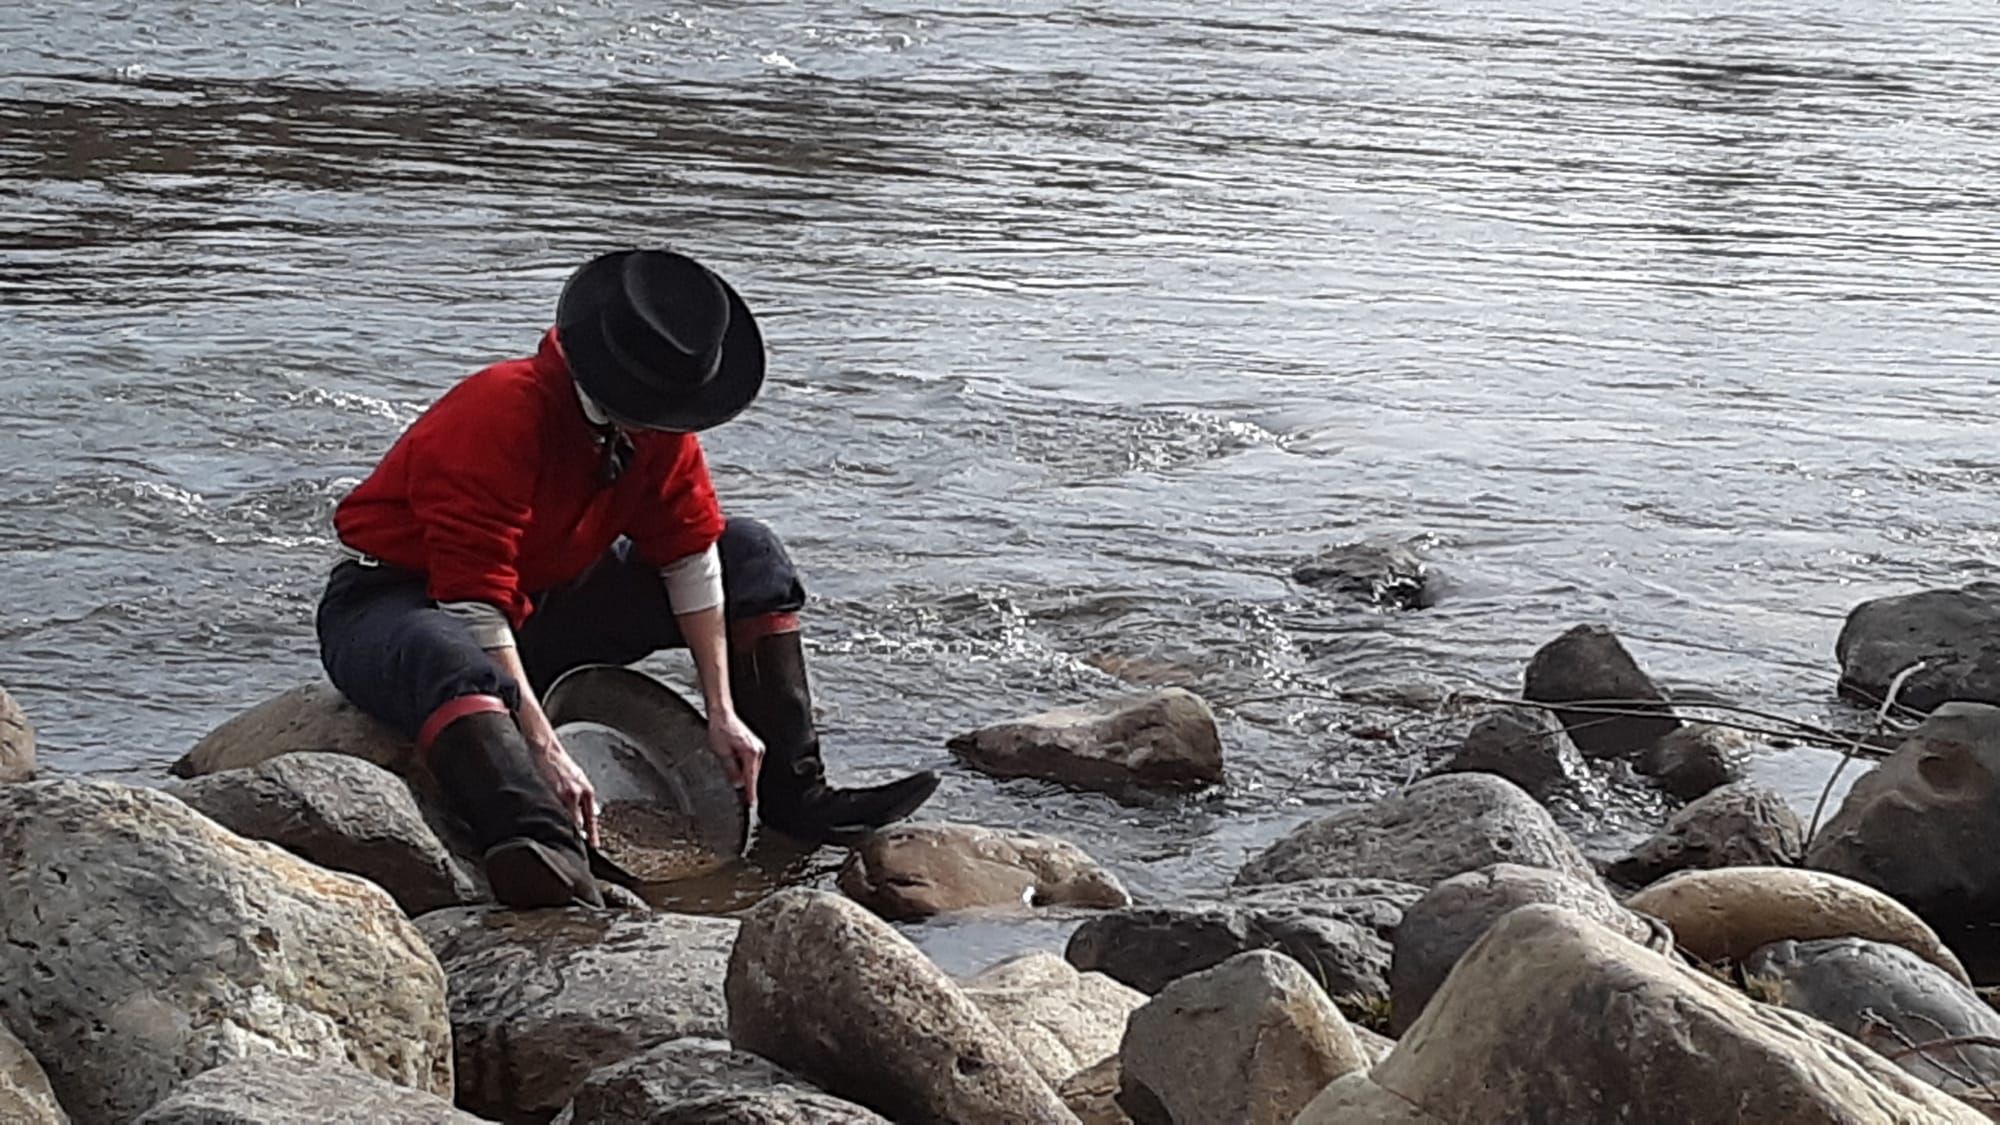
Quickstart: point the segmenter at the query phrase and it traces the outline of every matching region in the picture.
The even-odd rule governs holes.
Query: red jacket
[[[622,476],[609,488],[597,483],[597,441],[550,330],[534,358],[505,361],[477,372],[440,397],[398,440],[373,472],[336,507],[337,534],[346,545],[385,562],[428,575],[430,596],[439,601],[477,600],[494,604],[517,629],[533,611],[530,597],[578,576],[622,534],[629,536],[644,559],[659,566],[706,549],[720,538],[724,521],[696,435],[647,431],[633,435],[636,452]]]

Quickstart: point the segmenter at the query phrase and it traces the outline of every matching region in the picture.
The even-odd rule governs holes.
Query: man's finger
[[[761,754],[753,752],[746,752],[741,772],[744,776],[744,788],[747,799],[753,800],[757,790],[757,785],[761,769]]]
[[[598,830],[597,803],[593,794],[587,791],[583,795],[581,803],[581,811],[585,835],[591,846],[596,847],[600,843]]]

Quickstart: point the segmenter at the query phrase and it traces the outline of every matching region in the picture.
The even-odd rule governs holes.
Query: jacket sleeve
[[[410,507],[425,539],[429,563],[429,595],[439,602],[479,601],[494,605],[516,630],[526,621],[532,605],[520,586],[517,564],[521,542],[531,516],[540,442],[536,403],[518,387],[503,385],[464,386],[435,405],[409,449],[407,491]]]
[[[626,532],[645,560],[659,568],[704,551],[719,542],[725,522],[708,470],[704,452],[695,434],[678,435],[677,448],[666,452],[671,468],[663,474],[656,501],[642,509]]]

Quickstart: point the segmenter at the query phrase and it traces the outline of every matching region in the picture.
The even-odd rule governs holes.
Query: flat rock
[[[838,875],[840,890],[889,920],[914,920],[970,908],[1032,908],[1053,906],[1112,908],[1128,905],[1131,897],[1118,879],[1076,845],[1042,834],[958,824],[907,824],[873,832],[859,843]]]
[[[1788,939],[1799,941],[1852,936],[1899,945],[1938,965],[1960,982],[1971,983],[1964,968],[1931,928],[1903,905],[1867,885],[1825,872],[1779,867],[1733,867],[1724,869],[1681,871],[1645,888],[1625,900],[1629,909],[1658,918],[1671,928],[1680,947],[1706,962],[1740,961],[1766,945]]]
[[[1116,1100],[1122,1078],[1119,1057],[1114,1054],[1095,1066],[1071,1076],[1058,1087],[1058,1093],[1082,1125],[1133,1125]]]
[[[1426,888],[1459,873],[1503,862],[1561,870],[1588,882],[1598,878],[1586,858],[1540,804],[1513,783],[1489,773],[1446,774],[1424,779],[1366,806],[1336,812],[1295,829],[1245,865],[1234,880],[1237,885],[1289,882],[1331,876],[1395,880]]]
[[[449,1097],[454,1085],[444,974],[419,934],[389,895],[370,883],[309,864],[272,845],[235,836],[167,794],[103,781],[63,778],[0,786],[0,1013],[44,1066],[61,1104],[80,1122],[130,1121],[196,1073],[254,1054],[277,1053],[323,1062],[346,1062],[387,1081]]]
[[[1890,756],[1854,783],[1840,807],[1808,847],[1805,864],[1879,888],[1941,927],[1986,923],[2000,911],[2000,847],[1994,846],[1993,826],[2000,823],[2000,706],[1949,702],[1938,707]]]
[[[201,739],[168,769],[174,777],[190,778],[227,770],[248,768],[282,755],[301,751],[350,754],[406,777],[421,773],[413,745],[348,702],[329,682],[317,681],[295,687],[229,719]]]
[[[168,1097],[136,1120],[135,1125],[348,1125],[362,1121],[374,1125],[481,1125],[482,1119],[456,1109],[446,1098],[388,1082],[343,1064],[316,1062],[271,1055],[261,1055],[210,1069],[182,1084]]]
[[[1659,944],[1663,952],[1671,949],[1671,935],[1657,935],[1653,926],[1618,903],[1596,882],[1583,882],[1560,872],[1508,864],[1497,864],[1440,882],[1408,909],[1395,933],[1390,979],[1392,1002],[1390,1026],[1399,1035],[1413,1024],[1464,953],[1502,917],[1521,906],[1537,903],[1559,905],[1638,944]]]
[[[476,1114],[504,1121],[545,1121],[563,1107],[592,1072],[678,1038],[725,1035],[727,1023],[722,984],[737,922],[722,918],[664,913],[646,914],[579,909],[518,912],[496,908],[459,908],[426,914],[417,923],[449,976],[451,1021],[458,1067],[458,1105]]]
[[[1507,708],[1486,716],[1473,726],[1458,751],[1442,766],[1442,772],[1481,772],[1499,775],[1538,799],[1577,781],[1586,772],[1582,757],[1560,725],[1543,710],[1524,708]]]
[[[356,756],[298,751],[243,769],[234,769],[169,784],[167,791],[237,834],[278,844],[312,863],[365,878],[389,892],[410,916],[484,899],[480,881],[463,861],[450,853],[428,823],[403,779]]]
[[[57,1100],[44,1071],[31,1052],[4,1025],[0,1025],[0,1121],[15,1125],[68,1125],[69,1118]]]
[[[1211,709],[1199,696],[1178,687],[1149,693],[1123,696],[1092,704],[1067,707],[955,737],[947,746],[977,769],[999,778],[1033,777],[1116,794],[1131,788],[1188,791],[1220,783],[1224,776],[1219,730]]]
[[[1072,933],[1064,956],[1079,969],[1099,971],[1150,996],[1177,978],[1213,967],[1241,953],[1259,949],[1277,950],[1301,962],[1328,993],[1341,1002],[1368,1004],[1387,1001],[1392,936],[1407,906],[1422,896],[1424,888],[1394,881],[1334,878],[1244,888],[1221,900],[1132,907],[1088,919]]]
[[[1771,789],[1750,783],[1738,783],[1718,788],[1677,811],[1662,831],[1607,868],[1607,876],[1627,886],[1644,886],[1676,871],[1741,866],[1797,866],[1804,854],[1805,826],[1786,800]]]
[[[1900,673],[1921,661],[1926,664],[1903,683],[1897,703],[1923,713],[1953,700],[2000,705],[2000,582],[1979,582],[1959,588],[1934,589],[1864,602],[1850,612],[1836,640],[1835,653],[1841,667],[1838,691],[1874,709]]]
[[[1557,709],[1556,715],[1579,750],[1590,758],[1615,758],[1636,755],[1681,726],[1665,696],[1609,628],[1585,624],[1569,630],[1534,654],[1525,672],[1524,699],[1547,704],[1589,703],[1626,712],[1649,712],[1642,714],[1617,715],[1580,709]]]
[[[1853,1125],[1864,1121],[1913,1125],[1972,1125],[1984,1118],[1814,1019],[1761,1003],[1557,906],[1536,903],[1506,914],[1468,952],[1421,1017],[1383,1062],[1335,1081],[1297,1117],[1297,1125],[1514,1125],[1519,1122],[1783,1122],[1787,1125]]]
[[[11,783],[27,780],[34,775],[36,767],[36,735],[32,724],[15,699],[4,688],[0,688],[0,783]]]
[[[1652,778],[1661,789],[1683,800],[1694,800],[1716,789],[1743,779],[1743,765],[1749,754],[1748,743],[1739,732],[1710,724],[1687,724],[1667,734],[1640,753],[1636,766],[1639,772]]]
[[[795,1072],[823,1088],[899,1122],[1074,1122],[1075,1118],[1021,1052],[944,973],[889,924],[843,896],[794,887],[772,895],[748,911],[730,958],[726,988],[731,1043]]]
[[[555,1125],[889,1125],[885,1119],[867,1109],[827,1094],[753,1054],[735,1050],[724,1040],[689,1038],[666,1042],[644,1053],[594,1072],[577,1091],[573,1102],[555,1120]]]
[[[1081,973],[1061,957],[1044,951],[1008,958],[963,982],[962,990],[1000,1031],[1007,1035],[1033,1067],[1052,1087],[1116,1054],[1130,1014],[1146,1002],[1147,995],[1096,972]]]
[[[1243,953],[1212,969],[1177,980],[1132,1015],[1119,1055],[1122,1071],[1118,1103],[1137,1125],[1189,1125],[1203,1121],[1239,1125],[1288,1125],[1313,1097],[1339,1076],[1368,1066],[1366,1053],[1337,1009],[1297,962],[1270,950]]]

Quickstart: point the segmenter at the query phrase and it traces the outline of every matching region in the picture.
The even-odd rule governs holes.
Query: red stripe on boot
[[[433,711],[421,726],[416,743],[420,752],[427,754],[433,742],[443,730],[458,720],[472,714],[485,713],[509,714],[509,710],[503,700],[493,695],[468,695],[451,700]]]
[[[800,626],[799,616],[794,613],[781,613],[758,616],[735,622],[731,625],[730,640],[735,647],[746,648],[765,637],[783,633],[799,632]]]

